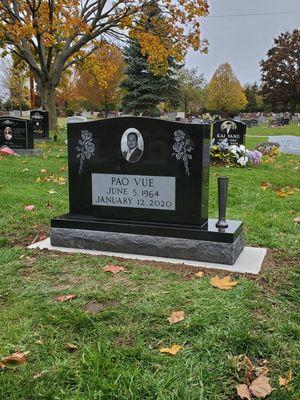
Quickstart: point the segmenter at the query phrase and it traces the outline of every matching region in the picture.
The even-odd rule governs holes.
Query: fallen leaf
[[[163,348],[160,349],[160,352],[163,353],[167,353],[172,355],[176,355],[178,352],[182,347],[182,346],[175,344],[174,343],[171,347]]]
[[[38,236],[37,234],[31,243],[31,245],[37,242],[39,242],[45,240],[47,236],[44,234],[38,234]]]
[[[291,383],[293,379],[293,375],[291,370],[290,369],[286,377],[279,377],[279,382],[280,386],[286,386],[290,384],[288,383]]]
[[[47,191],[49,192],[47,193],[52,194],[56,194],[57,192],[53,189],[51,189]]]
[[[114,274],[125,270],[124,267],[110,264],[102,268],[102,270],[106,272],[110,272],[114,273]]]
[[[239,283],[236,281],[231,281],[231,277],[229,275],[224,277],[225,278],[221,278],[217,275],[210,280],[210,284],[211,282],[212,286],[217,287],[217,288],[226,290],[231,289]]]
[[[242,384],[241,384],[236,387],[237,391],[237,394],[240,398],[241,399],[251,400],[251,395],[247,386],[248,385]]]
[[[59,302],[63,302],[68,301],[77,297],[75,294],[70,294],[68,295],[56,296],[54,300]]]
[[[175,311],[171,313],[170,317],[168,317],[168,320],[170,324],[174,324],[179,322],[185,319],[185,315],[184,311]]]
[[[204,276],[204,272],[200,271],[200,272],[195,273],[195,276],[199,278],[203,277]]]
[[[232,361],[233,365],[237,370],[239,374],[243,374],[244,375],[243,380],[244,384],[245,384],[249,385],[252,381],[254,377],[254,373],[256,369],[250,358],[245,355],[241,355],[233,357],[232,356]]]
[[[33,378],[36,379],[40,378],[41,377],[47,373],[51,371],[48,370],[46,370],[33,374]]]
[[[28,168],[24,168],[22,171],[24,174],[24,172],[28,172],[30,170]]]
[[[290,210],[287,212],[291,215],[297,214],[296,213],[296,211],[294,210]]]
[[[250,392],[256,397],[261,398],[265,398],[272,392],[272,388],[269,382],[269,378],[263,375],[261,375],[253,381],[249,387]]]
[[[269,369],[265,364],[264,366],[258,367],[256,367],[255,372],[256,372],[256,376],[265,375],[267,375],[269,371]]]
[[[300,223],[300,217],[297,217],[292,220],[296,223]]]
[[[47,202],[45,206],[47,208],[53,208],[53,205],[49,202]]]
[[[27,205],[29,206],[25,206],[24,209],[27,211],[33,211],[35,209],[35,205]]]
[[[47,173],[47,170],[43,168],[39,171],[42,173]]]
[[[65,346],[66,350],[68,350],[70,352],[76,352],[74,351],[78,350],[78,346],[74,344],[70,343],[66,343]]]
[[[284,189],[279,189],[275,191],[277,197],[284,197],[284,198],[288,196],[287,191],[286,193]]]
[[[28,359],[27,354],[28,356],[28,352],[16,352],[9,356],[2,358],[0,362],[0,368],[2,369],[7,368],[11,369],[15,368],[19,366],[27,363]]]
[[[293,190],[288,190],[287,193],[287,195],[294,195],[295,193],[295,191]]]
[[[269,182],[263,181],[261,183],[261,188],[263,191],[267,191],[265,190],[271,185],[268,183]]]

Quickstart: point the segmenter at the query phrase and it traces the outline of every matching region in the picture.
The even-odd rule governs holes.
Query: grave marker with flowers
[[[225,140],[227,140],[228,145],[237,145],[237,146],[245,144],[246,128],[246,124],[240,121],[230,119],[217,121],[213,124],[213,134],[214,144],[218,145]]]

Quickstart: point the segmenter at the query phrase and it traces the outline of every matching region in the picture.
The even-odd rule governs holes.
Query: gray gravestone
[[[71,116],[73,117],[68,117],[67,120],[68,125],[70,123],[77,123],[86,122],[87,120],[87,118],[82,116]]]
[[[268,138],[268,142],[278,143],[280,145],[280,149],[282,153],[293,154],[300,155],[300,137],[283,135],[281,136],[271,136]]]

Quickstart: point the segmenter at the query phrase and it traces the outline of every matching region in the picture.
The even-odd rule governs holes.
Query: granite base
[[[51,138],[53,137],[40,137],[38,138],[34,137],[34,143],[40,143],[47,142],[53,139]]]
[[[168,257],[169,258],[140,255],[125,253],[108,252],[84,249],[79,249],[63,247],[55,247],[50,244],[50,238],[46,238],[27,247],[30,249],[46,250],[65,253],[78,254],[85,254],[90,256],[103,257],[112,257],[115,259],[113,263],[121,261],[125,259],[142,261],[146,263],[150,262],[153,263],[165,263],[177,265],[183,265],[193,267],[215,270],[221,270],[233,273],[251,274],[258,275],[262,267],[265,256],[268,250],[264,248],[249,247],[245,247],[234,264],[233,265],[216,263],[212,263],[201,261],[177,259]]]
[[[174,258],[233,265],[244,248],[245,243],[242,231],[233,242],[224,242],[218,241],[180,238],[139,234],[90,230],[84,229],[75,229],[56,227],[52,227],[50,234],[51,246],[114,252],[132,254]]]
[[[23,156],[38,156],[42,154],[42,150],[38,149],[13,149],[18,155]]]

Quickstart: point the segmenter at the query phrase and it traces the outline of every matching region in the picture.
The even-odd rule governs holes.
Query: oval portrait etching
[[[224,121],[221,126],[221,130],[227,132],[227,135],[230,131],[231,130],[236,130],[237,128],[237,124],[233,121]]]
[[[11,127],[5,127],[4,132],[4,139],[7,141],[11,141],[13,137],[13,132]]]
[[[121,140],[121,149],[123,156],[127,162],[134,163],[138,162],[142,156],[144,151],[144,141],[142,136],[140,132],[135,128],[128,128],[123,134]]]

